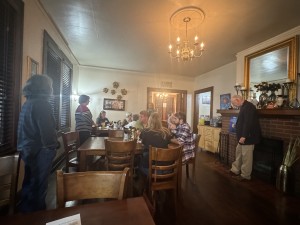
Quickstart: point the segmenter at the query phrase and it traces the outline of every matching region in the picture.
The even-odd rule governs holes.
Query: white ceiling
[[[194,77],[234,61],[236,53],[259,43],[299,25],[300,25],[300,0],[175,0],[40,0],[40,1],[59,29],[80,65],[91,66],[146,73],[165,74],[174,74]],[[171,60],[168,54],[169,36],[169,18],[178,9],[187,6],[193,6],[201,8],[205,14],[205,18],[201,28],[202,35],[200,39],[204,40],[206,48],[202,57],[189,62],[177,62],[176,59]]]

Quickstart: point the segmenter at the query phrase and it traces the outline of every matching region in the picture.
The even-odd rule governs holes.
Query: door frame
[[[178,94],[181,96],[180,101],[180,106],[181,110],[180,111],[184,112],[186,115],[187,109],[187,90],[170,89],[160,88],[155,88],[147,87],[147,109],[151,108],[148,106],[151,105],[152,101],[151,102],[152,97],[152,93],[155,92],[173,93]],[[175,110],[176,112],[176,109]]]
[[[196,134],[195,130],[196,131],[198,131],[198,126],[197,128],[199,121],[199,102],[197,100],[197,95],[203,93],[207,92],[211,92],[210,109],[210,118],[212,118],[213,114],[213,101],[214,87],[212,86],[207,88],[201,89],[194,91],[194,108],[193,125],[193,129]]]

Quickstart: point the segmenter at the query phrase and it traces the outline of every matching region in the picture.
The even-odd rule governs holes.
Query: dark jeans
[[[56,149],[47,149],[45,148],[40,150],[37,154],[31,156],[29,150],[25,151],[21,151],[21,157],[25,164],[25,173],[22,187],[21,200],[19,207],[18,207],[20,212],[31,212],[41,210],[46,210],[46,205],[45,200],[47,192],[48,184],[48,178],[50,174],[53,160],[56,154]]]
[[[91,132],[87,131],[79,131],[80,145],[81,145],[91,136]]]

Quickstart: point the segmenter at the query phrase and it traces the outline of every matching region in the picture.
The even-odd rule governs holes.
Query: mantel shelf
[[[261,117],[300,117],[300,109],[257,109],[258,113]],[[239,111],[239,110],[232,109],[226,110],[222,110],[218,109],[217,112],[218,113],[219,113],[223,116],[231,116],[238,115]]]

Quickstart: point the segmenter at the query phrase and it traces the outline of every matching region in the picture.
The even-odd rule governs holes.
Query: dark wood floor
[[[176,217],[174,208],[171,204],[171,193],[161,194],[161,200],[154,219],[157,225],[185,225],[206,224],[239,225],[294,224],[300,224],[300,197],[295,197],[285,196],[276,190],[274,186],[265,183],[259,180],[255,179],[248,182],[240,182],[233,179],[227,172],[228,168],[220,163],[214,155],[206,152],[198,152],[196,171],[196,182],[194,185],[190,179],[186,179],[185,174],[183,170],[182,199],[178,206],[178,212]],[[48,208],[55,208],[55,176],[51,175],[50,184],[47,198]],[[139,186],[139,179],[135,179],[135,187]],[[134,191],[135,195],[138,195],[139,191]]]

